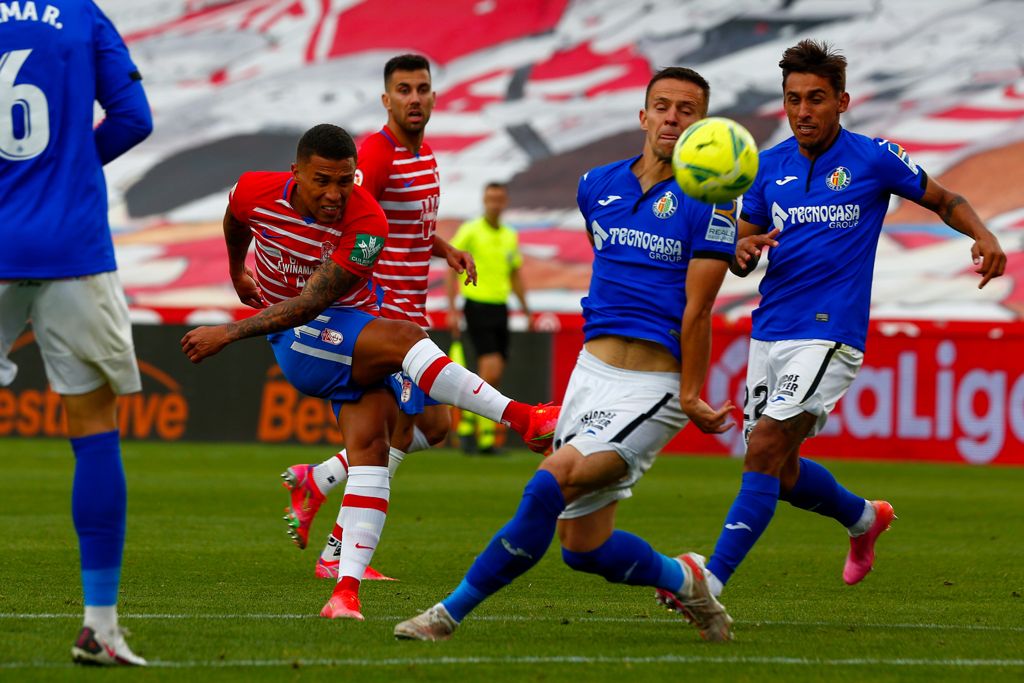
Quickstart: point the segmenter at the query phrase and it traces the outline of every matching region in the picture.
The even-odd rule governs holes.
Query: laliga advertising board
[[[837,406],[823,432],[805,445],[805,452],[811,455],[863,458],[936,460],[985,464],[1024,463],[1024,358],[1017,354],[993,354],[993,334],[1005,348],[1024,342],[1024,326],[997,326],[975,323],[944,325],[927,322],[875,322],[869,334],[865,362],[850,390]],[[748,339],[746,331],[715,329],[713,360],[706,392],[713,406],[730,397],[739,407],[743,405]],[[670,448],[722,450],[736,454],[743,452],[741,432],[737,431],[715,437],[688,430]]]
[[[1000,349],[1024,348],[1024,324],[904,322],[874,321],[870,327],[864,364],[851,388],[831,415],[823,433],[808,441],[803,450],[809,456],[960,462],[974,464],[1024,464],[1024,354],[1002,353]],[[717,318],[713,325],[712,360],[704,395],[713,406],[729,399],[742,408],[749,336],[749,320],[731,324]],[[737,428],[713,437],[688,427],[663,450],[668,453],[714,453],[740,455],[743,451],[741,431]],[[561,319],[562,331],[555,336],[553,355],[553,399],[559,401],[583,337],[566,315]],[[741,419],[739,407],[734,418]]]

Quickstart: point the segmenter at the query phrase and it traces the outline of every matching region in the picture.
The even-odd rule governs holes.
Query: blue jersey
[[[833,145],[813,161],[802,155],[793,137],[761,153],[758,177],[743,199],[742,218],[757,226],[782,229],[777,246],[768,252],[768,269],[760,285],[761,303],[753,313],[752,337],[759,340],[822,339],[848,344],[863,351],[867,332],[875,255],[883,221],[892,193],[916,201],[923,195],[927,177],[900,145],[881,139],[873,139],[841,129]]]
[[[683,194],[673,179],[666,179],[644,192],[631,168],[639,156],[590,170],[579,182],[577,202],[594,242],[593,272],[588,296],[582,299],[585,340],[611,334],[656,342],[668,349],[676,358],[680,359],[680,331],[686,300],[686,279],[689,261],[695,258],[710,258],[730,261],[734,256],[737,218],[735,202],[714,206],[702,203]]]
[[[90,0],[47,0],[43,2],[0,0],[0,225],[0,279],[31,278],[47,279],[88,275],[117,269],[107,218],[107,193],[101,165],[145,137],[152,125],[137,70],[113,25]],[[97,100],[106,111],[107,120],[94,130],[94,104]]]

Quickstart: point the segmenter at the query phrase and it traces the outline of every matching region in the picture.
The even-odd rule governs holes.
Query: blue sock
[[[790,491],[780,493],[780,499],[788,502],[793,506],[836,519],[845,527],[853,526],[860,518],[864,510],[865,499],[854,495],[838,483],[832,474],[824,466],[804,458],[800,458],[800,470],[798,480]]]
[[[719,537],[712,557],[707,565],[707,569],[725,585],[733,573],[762,534],[773,517],[779,495],[780,487],[779,478],[757,472],[744,472],[741,487],[727,516],[724,527]]]
[[[565,501],[556,478],[549,472],[539,469],[525,487],[523,497],[514,517],[494,536],[488,545],[477,558],[456,590],[442,602],[455,621],[460,621],[481,602],[535,565],[545,553],[553,538],[558,516],[565,509]]]
[[[111,431],[70,440],[76,459],[72,496],[72,516],[79,540],[84,604],[90,606],[109,606],[116,605],[126,525],[126,482],[120,454],[119,431]]]
[[[616,530],[603,545],[589,552],[576,552],[563,548],[562,553],[564,562],[574,570],[600,575],[610,582],[634,585],[651,586],[677,592],[681,589],[684,577],[682,568],[678,562],[654,550],[646,540],[624,531]]]

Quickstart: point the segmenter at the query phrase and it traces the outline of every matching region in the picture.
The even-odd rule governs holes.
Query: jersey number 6
[[[25,83],[14,85],[18,73],[31,53],[30,49],[10,51],[0,55],[0,157],[14,161],[28,160],[41,154],[46,148],[50,138],[48,104],[44,92],[34,85]]]

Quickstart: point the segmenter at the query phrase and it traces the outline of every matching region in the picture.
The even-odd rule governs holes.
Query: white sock
[[[340,515],[341,525],[345,530],[342,541],[342,549],[338,579],[347,578],[361,580],[366,568],[370,563],[379,541],[386,518],[390,489],[389,468],[378,466],[356,466],[350,468]]]
[[[392,446],[389,451],[389,462],[388,467],[389,477],[393,478],[398,469],[407,453],[393,447]]]
[[[340,510],[334,531],[328,535],[327,541],[321,553],[321,560],[331,563],[339,561],[341,553],[341,542],[342,530],[340,526]]]
[[[313,468],[313,481],[325,497],[340,484],[346,480],[348,475],[347,451],[343,450]]]
[[[98,633],[106,637],[113,633],[118,626],[117,605],[107,606],[93,606],[85,605],[83,625],[91,628]]]
[[[855,537],[864,534],[870,529],[876,518],[876,512],[874,507],[869,500],[864,500],[864,509],[860,518],[855,524],[847,528],[848,532],[851,537]]]
[[[415,452],[430,449],[431,445],[425,434],[417,427],[413,426],[413,437],[410,445],[408,448],[407,453]]]
[[[432,398],[441,403],[468,410],[496,422],[500,422],[510,399],[485,382],[476,374],[451,361],[430,339],[422,339],[411,348],[403,361],[403,370]]]
[[[706,574],[706,579],[708,587],[713,596],[717,598],[721,595],[724,589],[724,586],[717,576],[709,571]]]

